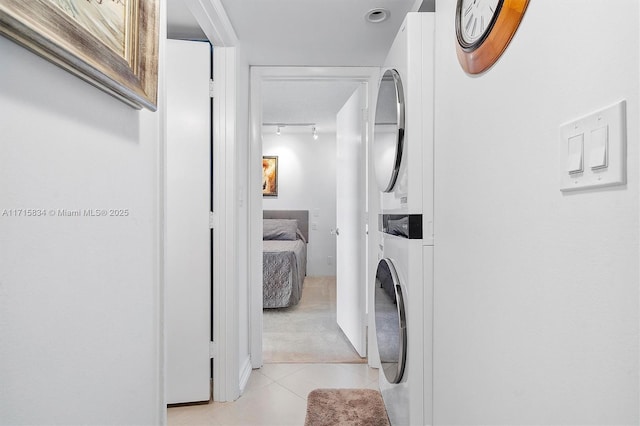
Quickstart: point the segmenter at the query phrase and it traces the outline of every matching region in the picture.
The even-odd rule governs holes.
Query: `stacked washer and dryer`
[[[380,190],[381,212],[379,216],[380,250],[374,291],[376,336],[381,363],[379,384],[385,405],[392,425],[423,425],[432,423],[433,250],[434,246],[433,232],[434,78],[434,13],[408,13],[385,61],[377,102],[372,153],[377,183]]]

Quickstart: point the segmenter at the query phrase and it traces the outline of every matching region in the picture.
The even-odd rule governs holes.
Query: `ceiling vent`
[[[380,8],[376,8],[371,10],[366,13],[365,18],[368,22],[375,23],[380,23],[388,19],[390,15],[389,9]]]

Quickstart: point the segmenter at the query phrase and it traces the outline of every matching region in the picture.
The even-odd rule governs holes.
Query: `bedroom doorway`
[[[349,237],[339,238],[337,230],[337,198],[338,152],[337,114],[350,96],[362,84],[355,81],[299,79],[291,80],[268,81],[263,84],[263,124],[262,128],[264,181],[263,185],[263,247],[263,355],[265,363],[364,362],[341,330],[336,319],[337,301],[337,242]],[[302,235],[297,239],[295,225],[291,232],[292,241],[282,241],[287,230],[285,225],[293,221]],[[357,161],[353,161],[349,168],[357,170]]]
[[[285,69],[253,68],[252,73],[252,165],[264,157],[278,157],[277,195],[269,197],[253,193],[251,197],[251,240],[257,243],[262,237],[262,210],[285,210],[306,209],[309,213],[308,271],[299,301],[290,306],[263,310],[263,285],[256,285],[251,288],[251,321],[252,327],[251,346],[252,366],[257,369],[264,362],[368,362],[354,348],[338,325],[336,309],[337,305],[336,268],[336,241],[340,232],[337,225],[337,149],[336,116],[358,87],[362,86],[364,102],[371,97],[371,87],[377,87],[377,69],[362,68],[350,69]],[[312,115],[314,103],[330,101],[332,91],[342,92],[334,95],[330,121],[324,121]],[[359,296],[364,308],[359,319],[360,324],[367,323],[366,269],[364,257],[359,269],[362,292]],[[251,269],[252,283],[263,282],[262,250],[252,252],[252,259],[259,260],[260,268]],[[361,352],[366,357],[366,326],[363,326]],[[363,230],[358,247],[366,246],[366,234]],[[321,192],[328,187],[331,200],[325,199]],[[262,176],[252,176],[251,182],[262,182]],[[296,104],[293,93],[303,100],[304,104]],[[361,179],[361,191],[366,194],[365,179]],[[304,93],[304,85],[309,85],[311,92]],[[361,166],[363,173],[367,166],[364,159]],[[361,120],[368,114],[356,114]],[[281,101],[270,100],[277,95]],[[286,112],[287,108],[294,110],[293,114]],[[366,200],[363,196],[363,213]]]

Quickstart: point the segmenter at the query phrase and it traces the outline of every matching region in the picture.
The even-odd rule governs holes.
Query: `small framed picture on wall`
[[[263,156],[263,165],[262,184],[263,196],[278,196],[278,156]]]

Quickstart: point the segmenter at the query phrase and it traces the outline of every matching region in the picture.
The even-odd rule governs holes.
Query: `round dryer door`
[[[383,192],[391,192],[395,185],[398,175],[402,158],[405,126],[405,102],[403,89],[399,73],[392,69],[385,72],[380,83],[376,108],[373,147],[374,165],[376,178],[379,189]]]
[[[392,384],[401,382],[405,367],[407,339],[405,309],[403,295],[396,271],[390,259],[382,259],[378,265],[376,276],[375,297],[375,317],[377,344],[383,371],[387,380]]]

